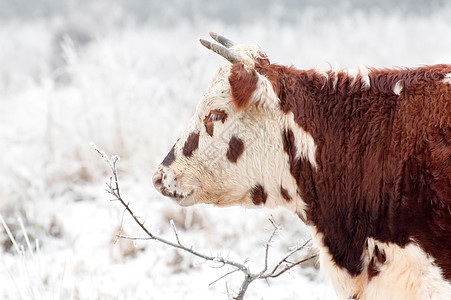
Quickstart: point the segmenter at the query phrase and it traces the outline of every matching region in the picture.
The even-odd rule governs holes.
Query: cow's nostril
[[[160,171],[158,171],[154,174],[153,179],[153,183],[155,188],[159,191],[161,191],[162,183],[162,172]]]

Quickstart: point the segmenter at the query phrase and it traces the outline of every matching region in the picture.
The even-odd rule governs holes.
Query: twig
[[[235,269],[233,270],[228,272],[217,279],[210,283],[209,284],[210,287],[212,285],[224,278],[238,271],[240,271],[239,269]]]
[[[272,240],[276,234],[280,229],[278,225],[275,222],[273,218],[273,216],[270,217],[269,220],[274,227],[273,231],[272,232],[265,245],[265,254],[264,269],[260,272],[259,276],[263,275],[267,270],[268,268],[268,263],[269,247]]]
[[[307,240],[305,243],[300,246],[298,246],[287,254],[284,258],[280,260],[268,275],[267,277],[273,277],[274,274],[278,274],[276,272],[279,267],[284,263],[288,263],[291,267],[290,267],[291,269],[294,265],[295,264],[287,261],[289,257],[290,257],[297,252],[298,252],[305,248],[307,244],[311,242],[311,240]],[[279,275],[283,273],[288,270],[288,269],[284,271],[282,271]],[[313,256],[316,257],[317,255]]]
[[[179,240],[179,235],[175,224],[172,218],[170,221],[170,224],[176,238],[178,244],[181,245],[180,238]]]
[[[148,237],[132,237],[119,234],[115,236],[118,238],[120,238],[134,241],[139,240],[152,240],[152,238]]]
[[[315,258],[318,257],[318,254],[312,254],[312,255],[308,257],[298,261],[294,263],[291,263],[281,270],[281,271],[263,275],[261,278],[275,278],[279,276],[289,270],[296,266],[301,264],[305,262]]]
[[[270,244],[280,229],[271,216],[269,220],[274,227],[268,239],[265,243],[264,267],[260,272],[254,273],[246,266],[247,259],[242,263],[234,261],[219,256],[206,255],[182,244],[180,240],[179,234],[173,220],[170,220],[170,225],[176,239],[175,243],[160,237],[152,233],[139,219],[130,208],[130,203],[124,201],[121,195],[118,179],[117,163],[120,158],[116,154],[110,157],[102,150],[98,148],[95,144],[91,143],[91,145],[97,153],[99,153],[109,166],[112,173],[106,191],[114,197],[113,201],[118,201],[122,204],[133,219],[148,236],[139,238],[126,236],[120,234],[116,237],[133,240],[154,240],[175,248],[180,249],[193,255],[208,261],[218,262],[222,264],[221,268],[226,265],[230,266],[235,269],[228,272],[209,284],[209,286],[232,274],[239,271],[243,272],[245,277],[236,296],[232,299],[242,300],[250,284],[257,279],[262,279],[275,278],[295,267],[318,256],[314,254],[301,260],[294,262],[287,260],[294,254],[304,249],[310,240],[292,250],[284,257],[268,272],[268,261]],[[230,299],[230,290],[226,283],[227,293]],[[285,267],[281,268],[284,263]]]

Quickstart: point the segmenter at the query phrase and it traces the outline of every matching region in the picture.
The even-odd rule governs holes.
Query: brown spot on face
[[[170,165],[175,159],[175,155],[174,150],[175,145],[174,145],[169,152],[162,162],[161,164],[166,167]]]
[[[252,202],[256,205],[266,204],[267,196],[268,196],[264,189],[262,185],[259,184],[252,188],[251,192],[251,196]]]
[[[292,200],[291,196],[290,196],[288,191],[284,188],[283,187],[282,185],[280,188],[280,190],[281,194],[284,199],[289,202]]]
[[[191,132],[184,145],[183,150],[183,155],[186,157],[191,157],[194,151],[198,148],[199,138],[199,133],[197,133]]]
[[[255,69],[249,69],[241,63],[237,63],[232,66],[231,73],[229,77],[229,82],[231,86],[232,100],[238,110],[244,109],[248,105],[254,91],[257,89],[258,75]]]
[[[223,124],[227,118],[227,114],[222,110],[211,110],[208,115],[204,118],[203,122],[207,133],[211,136],[213,136],[214,128],[214,122],[219,121],[221,121]]]
[[[214,130],[214,126],[213,122],[206,122],[204,119],[204,123],[207,134],[211,136],[212,138]]]
[[[229,161],[233,163],[236,163],[238,159],[244,151],[244,144],[242,140],[234,136],[233,135],[231,139],[229,142],[229,147],[227,151],[226,156]]]

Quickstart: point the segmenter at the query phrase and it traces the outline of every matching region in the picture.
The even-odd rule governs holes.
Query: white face
[[[260,205],[270,201],[271,194],[280,194],[280,186],[272,188],[266,183],[272,181],[281,181],[273,178],[281,175],[284,166],[278,165],[276,157],[284,155],[281,136],[280,119],[281,113],[277,107],[278,100],[273,91],[270,83],[263,77],[257,74],[258,78],[257,86],[248,105],[242,109],[238,109],[232,99],[232,93],[229,81],[232,66],[228,65],[220,68],[200,103],[185,132],[176,143],[168,156],[159,167],[154,177],[154,184],[161,193],[174,199],[181,205],[191,205],[197,203],[210,203],[220,206],[236,205],[253,206]]]
[[[186,206],[198,203],[210,203],[219,206],[241,205],[247,207],[255,207],[263,205],[271,207],[282,205],[293,211],[304,215],[305,208],[297,190],[297,184],[290,172],[289,156],[284,147],[286,129],[302,139],[296,139],[296,159],[302,156],[314,163],[315,148],[312,137],[295,124],[292,113],[284,114],[280,109],[279,100],[273,89],[272,84],[263,76],[256,72],[248,57],[248,61],[224,66],[220,68],[202,99],[184,134],[179,139],[158,168],[153,179],[154,185],[163,195],[173,198],[181,205]],[[244,47],[242,53],[249,53],[251,48]]]

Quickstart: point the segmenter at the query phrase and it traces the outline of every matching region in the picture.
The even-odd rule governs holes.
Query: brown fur
[[[222,110],[213,110],[204,118],[203,122],[207,133],[208,134],[212,137],[213,136],[214,128],[214,123],[215,121],[210,120],[211,115],[213,114],[220,115],[221,117],[221,122],[224,123],[227,118],[227,114]]]
[[[297,181],[301,196],[308,206],[307,217],[324,236],[324,241],[337,264],[356,276],[362,272],[361,256],[366,240],[370,237],[383,242],[391,242],[404,247],[413,240],[433,257],[447,279],[451,279],[451,85],[442,82],[446,74],[451,73],[451,66],[444,65],[428,66],[415,69],[387,70],[370,70],[370,88],[361,85],[361,75],[355,79],[342,72],[337,73],[329,72],[329,79],[313,70],[304,71],[277,65],[257,67],[258,72],[269,79],[280,99],[280,107],[285,113],[293,112],[297,124],[312,135],[317,146],[316,159],[318,169],[314,172],[307,160],[297,159],[294,133],[288,127],[282,132],[285,150],[288,154],[291,174]],[[399,96],[393,93],[393,88],[399,80],[403,88]]]
[[[191,132],[184,145],[183,150],[183,155],[188,158],[192,156],[193,152],[198,148],[199,140],[199,133]]]
[[[169,152],[162,162],[161,164],[164,166],[168,167],[175,159],[175,152],[174,154],[175,148],[174,150],[175,145],[174,145]]]
[[[214,123],[210,121],[208,121],[209,115],[205,117],[203,122],[207,133],[209,135],[212,137],[213,136],[214,128]]]
[[[251,190],[251,196],[252,202],[256,205],[260,205],[265,204],[268,196],[262,185],[258,184]]]
[[[233,163],[236,163],[239,157],[240,157],[244,150],[244,145],[243,141],[239,138],[233,136],[229,142],[229,147],[227,151],[226,156],[229,161]]]
[[[378,246],[376,245],[373,252],[373,255],[368,266],[367,272],[368,274],[368,279],[370,280],[374,277],[378,275],[380,272],[380,266],[384,264],[386,260],[386,256],[384,252],[379,250]]]
[[[231,73],[229,77],[229,81],[231,88],[232,100],[235,105],[237,109],[241,110],[247,106],[252,96],[253,92],[257,89],[258,75],[255,69],[248,69],[243,63],[237,63],[232,66]]]
[[[282,196],[287,202],[290,202],[292,199],[287,190],[281,186],[280,188],[282,189],[280,191]]]

